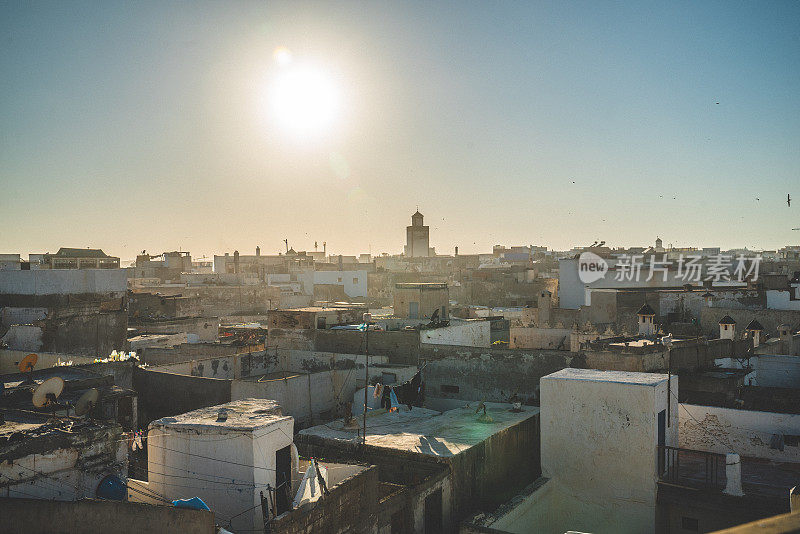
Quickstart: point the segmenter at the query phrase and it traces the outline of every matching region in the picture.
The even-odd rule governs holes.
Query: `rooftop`
[[[100,258],[112,258],[99,249],[89,249],[61,247],[53,256],[60,257],[89,258],[89,257]]]
[[[374,447],[397,450],[439,457],[450,457],[455,456],[482,442],[491,436],[538,414],[539,407],[525,406],[518,412],[511,411],[511,405],[502,403],[486,403],[486,412],[492,420],[484,423],[483,413],[476,413],[477,402],[463,407],[441,413],[427,408],[415,408],[409,412],[405,406],[398,412],[390,413],[383,411],[367,417],[367,444]],[[330,423],[301,430],[300,434],[336,441],[360,442],[359,428],[345,428],[341,419]]]
[[[296,308],[291,308],[275,310],[270,310],[270,313],[280,312],[286,312],[297,313],[295,312],[306,313],[333,312],[354,309],[359,309],[366,306],[353,305],[346,307],[340,305],[334,306],[311,306]]]
[[[617,371],[606,371],[590,369],[584,369],[566,368],[543,377],[541,380],[572,380],[619,383],[638,385],[654,386],[666,381],[668,378],[666,374]]]
[[[171,417],[165,417],[152,422],[151,426],[168,427],[174,429],[215,430],[228,430],[251,431],[266,427],[283,420],[292,419],[288,416],[283,416],[280,405],[273,400],[259,399],[244,399],[219,405],[199,409]],[[219,415],[223,411],[227,414],[227,418],[220,420]]]
[[[431,282],[419,282],[417,283],[396,283],[395,286],[398,289],[447,289],[447,283]]]
[[[644,316],[656,315],[655,311],[653,309],[649,304],[645,303],[639,310],[636,315],[646,315]]]

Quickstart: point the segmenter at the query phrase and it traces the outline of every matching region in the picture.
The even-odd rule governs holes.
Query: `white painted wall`
[[[752,371],[745,376],[744,381],[746,385],[769,387],[794,388],[800,388],[800,357],[788,355],[759,355],[749,358],[749,363]],[[729,369],[744,369],[748,360],[739,360],[732,358],[722,358],[714,360],[716,366]]]
[[[788,291],[770,290],[766,290],[767,302],[767,309],[788,310],[800,310],[800,300],[790,300],[790,294]]]
[[[792,435],[800,435],[800,415],[775,413],[681,404],[680,409],[680,447],[719,453],[731,453],[731,449],[743,457],[764,458],[784,462],[800,462],[800,447],[785,446],[783,451],[770,448],[770,442],[773,434]]]
[[[599,506],[612,511],[611,517],[615,524],[613,530],[619,532],[648,532],[654,530],[657,483],[657,424],[659,411],[667,409],[667,375],[574,369],[567,368],[540,379],[541,411],[541,455],[543,476],[548,477],[576,499],[588,505],[577,509],[591,513],[591,509]],[[666,430],[666,445],[678,445],[677,379],[672,377],[671,424]],[[575,516],[576,527],[586,522],[587,518]]]
[[[319,420],[321,413],[336,408],[338,399],[350,400],[343,395],[345,391],[350,392],[355,389],[356,371],[344,380],[341,391],[335,388],[331,370],[317,373],[307,373],[290,376],[286,378],[277,378],[269,379],[265,377],[259,380],[236,380],[232,381],[231,394],[232,400],[237,400],[250,398],[271,399],[281,405],[283,413],[307,424],[313,424],[314,420]]]
[[[421,343],[448,345],[468,346],[475,347],[489,347],[491,343],[490,321],[482,320],[454,321],[448,326],[439,328],[420,330],[420,339]]]
[[[367,297],[367,270],[357,270],[355,271],[314,271],[314,284],[325,284],[342,285],[345,293],[350,297]]]
[[[118,293],[121,297],[127,290],[127,269],[45,269],[38,270],[0,271],[0,294],[43,295],[53,294]]]
[[[230,531],[264,531],[259,492],[265,490],[267,484],[275,487],[275,451],[292,444],[293,420],[287,416],[265,426],[249,430],[237,430],[222,427],[218,428],[176,429],[165,423],[169,418],[153,422],[148,432],[148,488],[170,500],[200,497],[218,517],[226,519],[238,514],[232,521]],[[131,492],[128,497],[137,501],[142,498]],[[245,513],[249,507],[255,508]]]

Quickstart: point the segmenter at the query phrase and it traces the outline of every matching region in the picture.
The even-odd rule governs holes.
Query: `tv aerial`
[[[32,372],[38,360],[38,354],[32,353],[26,356],[20,361],[18,365],[18,369],[23,373],[27,373],[28,376],[25,383],[33,383],[32,376]]]
[[[91,412],[92,409],[97,405],[100,395],[99,390],[95,388],[91,388],[82,394],[80,398],[74,403],[74,411],[76,416],[83,416]]]
[[[65,383],[62,377],[52,377],[44,381],[35,388],[33,392],[32,401],[33,405],[38,408],[49,407],[57,407],[57,399],[61,394],[64,388]]]

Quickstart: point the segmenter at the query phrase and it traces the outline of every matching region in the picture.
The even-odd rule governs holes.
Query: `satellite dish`
[[[40,408],[50,404],[54,403],[63,390],[65,383],[63,379],[59,377],[51,377],[36,387],[33,393],[32,401],[35,407]]]
[[[18,365],[20,372],[27,373],[31,373],[38,360],[38,355],[34,353],[29,354],[20,361]]]
[[[96,388],[92,388],[83,393],[74,406],[75,416],[82,416],[88,413],[96,406],[100,396],[99,392]]]

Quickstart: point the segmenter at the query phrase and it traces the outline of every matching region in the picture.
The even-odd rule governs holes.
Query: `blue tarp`
[[[176,507],[181,508],[185,508],[203,510],[210,511],[210,508],[198,497],[192,497],[194,498],[173,501],[172,504]]]
[[[127,484],[115,475],[108,475],[101,480],[96,490],[96,496],[101,499],[124,501],[127,497]]]
[[[329,329],[333,330],[349,330],[366,331],[366,323],[356,325],[355,324],[351,325],[342,325],[334,326]]]

